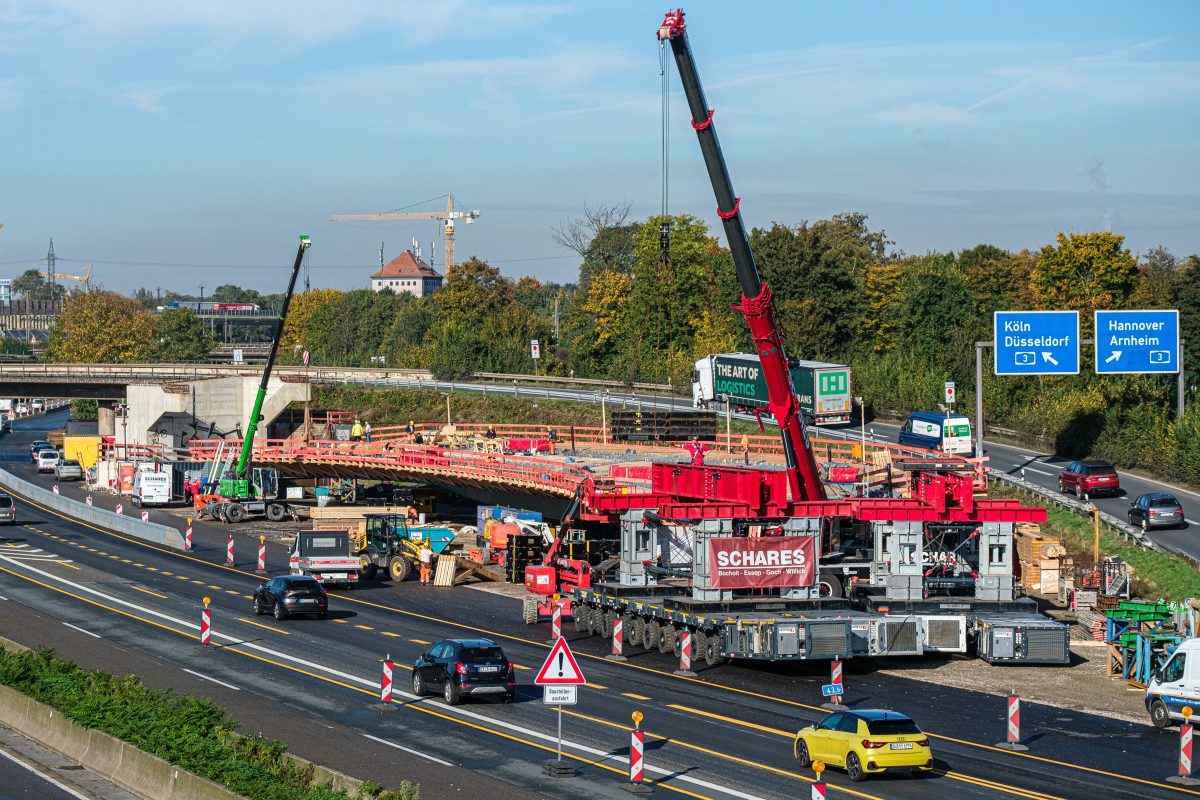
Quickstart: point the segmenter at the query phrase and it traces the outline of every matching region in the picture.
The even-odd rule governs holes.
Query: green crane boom
[[[248,478],[254,436],[261,418],[261,412],[283,330],[289,307],[293,294],[305,251],[310,247],[310,237],[302,235],[279,317],[264,371],[250,416],[242,449],[236,468],[236,478],[240,483]]]

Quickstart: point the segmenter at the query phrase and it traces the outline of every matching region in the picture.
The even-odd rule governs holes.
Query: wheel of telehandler
[[[224,518],[226,522],[233,524],[239,523],[245,519],[246,511],[244,507],[239,503],[229,503],[224,510]]]
[[[665,654],[669,654],[674,652],[676,643],[678,636],[674,627],[668,624],[659,627],[658,646],[660,653]]]
[[[589,630],[589,620],[590,608],[583,604],[573,605],[572,614],[576,631],[583,634]]]
[[[265,515],[269,521],[278,522],[283,520],[287,513],[286,509],[283,505],[275,503],[271,503],[266,506]]]
[[[393,581],[402,582],[408,579],[412,571],[412,564],[406,559],[401,557],[392,559],[389,566],[389,574]]]
[[[378,566],[373,562],[369,556],[365,555],[360,556],[359,576],[361,580],[370,580],[376,577]]]
[[[644,624],[642,644],[646,650],[651,650],[658,647],[659,639],[659,622],[652,620]]]

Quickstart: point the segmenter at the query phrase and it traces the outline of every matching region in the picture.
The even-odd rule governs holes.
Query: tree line
[[[386,366],[427,369],[444,379],[480,372],[532,373],[530,339],[542,343],[541,373],[689,386],[693,362],[710,353],[753,350],[737,306],[741,295],[730,253],[701,219],[685,215],[631,220],[628,206],[603,206],[557,228],[554,239],[580,256],[577,279],[568,285],[508,277],[479,257],[470,258],[450,271],[441,290],[423,298],[390,291],[315,289],[294,298],[280,348],[282,363],[300,363],[302,350],[309,351],[313,365]],[[827,219],[753,228],[749,235],[759,271],[772,289],[789,356],[848,363],[869,409],[899,413],[937,406],[945,380],[957,382],[962,408],[973,403],[975,341],[991,339],[993,311],[1077,309],[1086,330],[1095,309],[1180,308],[1187,363],[1200,364],[1200,256],[1180,258],[1159,247],[1136,257],[1113,232],[1062,233],[1039,249],[1013,252],[986,243],[957,252],[903,253],[861,213],[845,213]],[[1085,373],[1077,376],[1024,378],[986,376],[984,387],[987,422],[1041,437],[1067,455],[1095,454],[1200,484],[1200,412],[1173,420],[1174,379],[1160,376],[1096,376]],[[70,298],[50,341],[50,357],[60,360],[128,361],[197,353],[209,343],[186,311],[148,314],[159,296],[142,289],[135,300],[95,292]],[[205,298],[269,305],[274,298],[226,284]]]

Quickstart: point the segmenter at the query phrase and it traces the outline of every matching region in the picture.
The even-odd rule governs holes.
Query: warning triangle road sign
[[[546,660],[537,674],[534,684],[541,685],[583,685],[586,681],[577,662],[565,639],[560,637],[555,642]]]

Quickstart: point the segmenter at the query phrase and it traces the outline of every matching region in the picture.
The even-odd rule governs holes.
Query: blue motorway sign
[[[1109,311],[1097,310],[1095,314],[1096,348],[1095,370],[1097,374],[1154,373],[1177,373],[1179,369],[1179,322],[1177,310],[1133,310]]]
[[[994,374],[999,375],[1033,375],[1078,374],[1080,367],[1079,344],[1079,316],[1077,311],[997,311],[994,315]]]
[[[839,696],[843,694],[843,684],[829,684],[822,687],[823,696]]]

